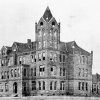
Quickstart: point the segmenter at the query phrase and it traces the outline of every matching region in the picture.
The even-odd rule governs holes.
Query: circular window
[[[40,22],[40,26],[43,26],[43,22]]]
[[[52,25],[55,26],[55,22],[52,22]]]

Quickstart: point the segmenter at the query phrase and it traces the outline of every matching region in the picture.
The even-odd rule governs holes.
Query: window
[[[25,67],[24,70],[24,74],[22,75],[27,76],[27,72],[25,71],[27,71]]]
[[[43,34],[44,38],[46,36],[46,32],[44,32]]]
[[[56,39],[57,35],[57,31],[54,32],[54,36]]]
[[[36,62],[36,53],[34,56],[34,62]]]
[[[46,47],[46,41],[43,41],[43,47]]]
[[[81,68],[79,68],[79,76],[81,76]]]
[[[57,59],[57,54],[55,52],[54,56],[54,60],[56,63]]]
[[[40,73],[40,76],[44,76],[44,74],[45,68],[42,64],[39,69]]]
[[[63,62],[65,62],[65,55],[63,55]]]
[[[4,78],[5,80],[7,76],[7,72],[5,70],[4,74]]]
[[[51,76],[52,76],[56,75],[56,66],[51,66],[50,70],[51,72]]]
[[[36,90],[36,81],[32,81],[32,90]]]
[[[45,90],[45,82],[43,80],[43,90]]]
[[[34,57],[35,56],[31,55],[31,62],[34,62]]]
[[[54,48],[57,49],[57,42],[54,42]]]
[[[60,68],[60,77],[62,74],[62,68]]]
[[[38,56],[38,60],[41,61],[41,53],[39,53]]]
[[[34,76],[36,76],[36,68],[34,68]]]
[[[40,42],[38,42],[38,48],[41,48],[42,47],[42,43]]]
[[[86,69],[86,77],[88,77],[88,69]]]
[[[11,69],[11,77],[13,77],[13,69]]]
[[[81,90],[81,82],[79,82],[78,85],[78,90]]]
[[[23,84],[23,91],[26,92],[27,90],[27,83],[25,81]]]
[[[42,35],[42,31],[40,29],[39,32],[38,36],[41,37]]]
[[[82,56],[83,60],[83,64],[85,64],[85,56]]]
[[[88,83],[86,83],[86,91],[88,91]]]
[[[57,81],[55,81],[54,84],[54,90],[56,90],[57,86]]]
[[[84,90],[84,82],[82,82],[82,90]]]
[[[14,77],[17,77],[17,70],[15,68],[14,73]]]
[[[8,83],[5,83],[5,92],[9,91]]]
[[[45,60],[45,56],[46,56],[45,52],[43,52],[43,60]]]
[[[64,84],[66,83],[63,81],[61,81],[60,84],[60,90],[64,90],[65,86]]]
[[[60,54],[59,57],[60,62],[62,62],[62,56]]]
[[[19,68],[17,69],[18,77],[20,77],[20,69]]]
[[[52,24],[53,28],[55,26],[55,22],[53,20]]]
[[[19,64],[22,64],[22,57],[19,57]]]
[[[65,76],[66,72],[65,68],[63,68],[63,76]]]
[[[40,81],[38,82],[39,86],[39,90],[41,90],[41,82]]]
[[[31,76],[33,76],[33,68],[31,68]]]
[[[83,69],[83,78],[84,76],[84,67]]]
[[[52,41],[50,39],[49,44],[49,46],[52,47]]]
[[[9,71],[7,71],[7,77],[9,80]]]
[[[49,54],[50,60],[53,60],[53,55],[50,51],[50,56]]]
[[[3,70],[1,73],[1,79],[3,79],[4,78],[3,74]]]
[[[40,26],[43,26],[43,22],[40,22]]]
[[[54,82],[50,82],[50,90],[52,90],[52,83]]]

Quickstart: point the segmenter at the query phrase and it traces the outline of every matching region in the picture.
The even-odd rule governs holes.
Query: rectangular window
[[[7,77],[9,80],[9,71],[7,71]]]
[[[35,56],[31,55],[31,62],[34,62],[34,57]]]
[[[52,62],[53,58],[53,55],[50,51],[50,59]]]
[[[43,80],[43,90],[45,90],[45,82]]]
[[[45,68],[42,64],[39,69],[40,73],[40,76],[44,76],[44,74]]]
[[[60,62],[62,62],[62,56],[60,54],[59,57]]]
[[[53,57],[55,62],[57,61],[57,54],[55,53]]]
[[[11,77],[13,77],[13,69],[11,69]]]
[[[62,74],[62,68],[60,68],[60,77]]]
[[[45,52],[43,52],[43,60],[45,60],[45,56],[46,56]]]
[[[65,82],[63,81],[61,81],[60,84],[60,90],[64,90],[65,86]]]
[[[78,85],[78,90],[81,90],[81,82],[79,82]]]
[[[27,83],[25,81],[23,84],[23,91],[26,92],[27,90]]]
[[[88,91],[88,83],[86,83],[86,91]]]
[[[34,62],[36,62],[36,53],[34,56]]]
[[[63,68],[63,76],[65,76],[66,72],[65,68]]]
[[[38,61],[41,61],[41,53],[39,53],[38,56]]]
[[[32,90],[36,90],[36,81],[32,81]]]
[[[5,92],[8,92],[9,90],[8,83],[5,83]]]
[[[39,86],[39,90],[41,90],[41,82],[40,81],[38,82]]]
[[[86,69],[86,77],[88,77],[88,69]]]
[[[17,70],[15,68],[14,73],[14,77],[17,77]]]
[[[52,82],[50,82],[50,90],[52,90]]]
[[[51,72],[52,77],[53,76],[56,75],[56,66],[51,66],[50,70]]]
[[[81,76],[81,68],[79,68],[79,76]]]
[[[36,76],[36,66],[34,69],[34,76]]]
[[[43,47],[46,47],[46,41],[43,41]]]
[[[84,90],[84,82],[82,82],[82,90]]]
[[[31,68],[31,76],[33,76],[33,68]]]
[[[23,75],[26,76],[27,76],[27,72],[26,68],[24,68],[24,71]]]
[[[55,81],[54,84],[54,90],[56,90],[57,86],[57,81]]]
[[[65,62],[65,55],[63,55],[63,62]]]
[[[22,64],[22,57],[19,57],[19,64]]]

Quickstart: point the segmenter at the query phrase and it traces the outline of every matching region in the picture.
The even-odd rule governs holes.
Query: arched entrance
[[[13,87],[13,93],[17,93],[17,82],[14,82]]]

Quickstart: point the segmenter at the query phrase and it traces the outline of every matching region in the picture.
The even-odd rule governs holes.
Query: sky
[[[100,74],[100,32],[100,0],[0,0],[0,48],[2,48],[2,46],[12,46],[13,42],[27,42],[27,39],[32,39],[30,40],[35,41],[35,22],[38,22],[39,20],[42,16],[47,6],[49,6],[50,9],[54,17],[56,18],[57,22],[60,22],[61,24],[61,31],[60,35],[61,41],[66,42],[72,41],[76,41],[76,42],[79,46],[83,48],[89,52],[93,51],[93,73],[98,73]]]

